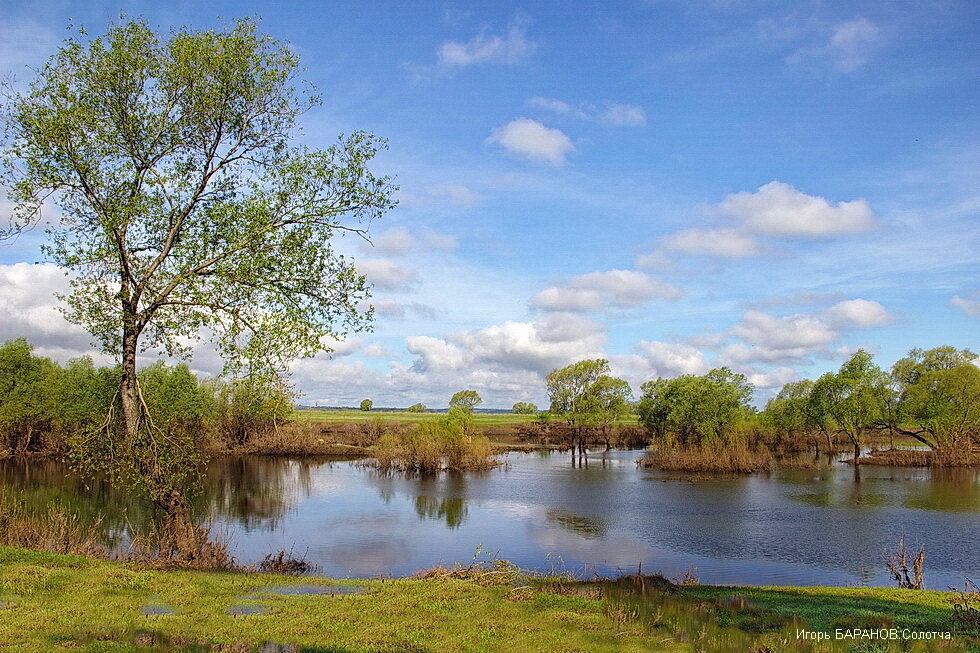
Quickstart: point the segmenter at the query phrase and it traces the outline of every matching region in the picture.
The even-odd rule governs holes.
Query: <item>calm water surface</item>
[[[676,577],[695,566],[697,578],[706,583],[776,584],[891,585],[882,556],[904,536],[908,545],[925,545],[927,586],[938,589],[980,578],[980,471],[868,467],[839,466],[816,471],[781,470],[771,474],[705,480],[636,467],[635,461],[643,452],[623,451],[590,456],[587,466],[574,466],[568,454],[510,453],[503,468],[481,473],[446,474],[421,478],[382,474],[355,461],[287,460],[255,457],[221,459],[211,464],[200,508],[231,541],[235,555],[243,562],[255,562],[271,551],[290,550],[317,564],[324,575],[339,577],[401,576],[438,564],[471,561],[478,550],[505,558],[529,569],[571,571],[584,577],[642,570]],[[85,517],[103,511],[108,531],[120,531],[147,518],[140,506],[96,483],[87,488],[56,463],[8,464],[0,464],[0,485],[10,486],[27,501],[63,500]]]

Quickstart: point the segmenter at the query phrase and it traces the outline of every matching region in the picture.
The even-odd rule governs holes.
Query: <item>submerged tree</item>
[[[60,209],[60,219],[48,228],[47,257],[71,272],[71,292],[65,297],[67,318],[85,327],[121,364],[115,426],[87,460],[97,466],[110,459],[109,473],[131,479],[169,514],[187,511],[182,485],[167,477],[161,459],[185,454],[155,422],[140,391],[136,356],[146,348],[186,355],[192,341],[209,336],[225,359],[227,371],[270,377],[283,371],[291,359],[324,351],[324,342],[367,327],[372,315],[359,309],[369,289],[350,259],[336,253],[330,239],[342,232],[364,234],[370,221],[393,207],[389,179],[374,176],[366,167],[385,142],[361,131],[342,138],[328,149],[314,150],[295,144],[298,116],[319,100],[297,89],[298,59],[288,46],[256,31],[255,23],[243,19],[224,31],[179,29],[162,39],[143,21],[113,25],[102,38],[68,40],[39,73],[27,91],[13,95],[4,110],[3,181],[10,189],[15,211],[9,233],[38,221],[41,204],[49,200]]]
[[[563,418],[569,424],[572,451],[584,456],[588,437],[596,433],[601,434],[609,449],[611,430],[616,421],[628,413],[631,390],[626,381],[609,376],[609,363],[604,358],[580,361],[552,371],[546,378],[550,401],[550,414]]]

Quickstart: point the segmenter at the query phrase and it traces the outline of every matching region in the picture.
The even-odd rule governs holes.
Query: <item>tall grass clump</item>
[[[100,533],[100,519],[90,524],[82,522],[79,516],[55,504],[39,508],[29,507],[9,496],[0,494],[0,545],[46,551],[55,553],[107,558],[109,554]]]
[[[489,469],[500,463],[493,454],[489,440],[485,435],[473,433],[472,416],[470,410],[453,408],[445,418],[416,423],[407,435],[397,435],[387,430],[371,449],[374,463],[380,470],[412,471],[426,473],[447,470],[455,471]]]
[[[685,446],[664,442],[656,443],[638,463],[644,467],[654,467],[668,471],[738,473],[752,473],[772,470],[774,466],[773,455],[766,449],[751,449],[743,440],[736,439],[723,443],[705,443]]]

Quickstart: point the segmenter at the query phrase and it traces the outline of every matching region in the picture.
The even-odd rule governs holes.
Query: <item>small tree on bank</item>
[[[471,412],[483,401],[479,394],[473,390],[463,390],[455,393],[450,400],[449,404],[449,408],[460,408],[465,409]]]
[[[427,411],[426,405],[422,403],[417,403],[410,406],[406,409],[407,412],[416,413],[423,413]]]
[[[539,411],[536,404],[524,402],[516,402],[512,408],[512,412],[516,414],[521,414],[530,415],[535,414]]]
[[[365,399],[360,402],[359,410],[366,412],[370,412],[373,406],[373,402],[369,399]]]
[[[122,364],[112,429],[85,441],[84,463],[141,488],[169,515],[187,514],[185,484],[165,472],[189,452],[156,424],[140,389],[136,355],[151,347],[176,355],[188,353],[188,342],[209,333],[231,372],[270,377],[282,372],[290,359],[324,351],[323,342],[367,327],[371,316],[357,308],[369,295],[365,279],[348,259],[332,250],[331,237],[344,232],[363,233],[370,221],[392,207],[390,181],[374,176],[366,166],[385,142],[357,131],[323,151],[294,145],[297,117],[318,100],[296,90],[298,59],[286,45],[256,32],[255,23],[243,19],[225,31],[179,29],[163,40],[140,20],[112,26],[104,36],[86,42],[71,38],[45,66],[26,92],[14,95],[4,109],[3,182],[10,188],[15,211],[7,236],[38,221],[42,203],[49,200],[59,207],[62,218],[48,229],[47,257],[71,272],[71,291],[66,297],[68,320],[85,327]]]
[[[631,392],[629,385],[625,381],[608,376],[609,364],[604,358],[577,362],[560,369],[553,370],[546,378],[550,401],[550,413],[565,420],[569,426],[573,456],[577,449],[579,455],[585,455],[588,436],[598,433],[602,434],[609,449],[609,431],[616,420],[628,412],[628,402]]]

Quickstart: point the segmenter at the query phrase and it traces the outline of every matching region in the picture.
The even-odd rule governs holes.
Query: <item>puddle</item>
[[[172,608],[166,605],[160,604],[147,604],[142,607],[141,611],[144,616],[166,616],[175,615],[176,611]]]
[[[233,605],[227,609],[227,614],[231,616],[250,616],[265,615],[269,613],[268,607],[260,605]]]
[[[264,593],[289,596],[304,595],[336,595],[359,594],[364,592],[366,588],[362,586],[350,585],[291,585],[287,586],[279,586],[267,587],[259,589],[257,593]]]

